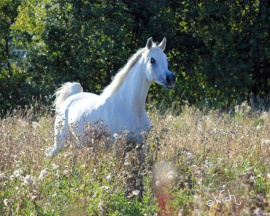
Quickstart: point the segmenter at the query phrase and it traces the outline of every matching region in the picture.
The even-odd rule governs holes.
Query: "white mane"
[[[103,95],[106,99],[107,98],[114,94],[119,87],[120,87],[127,75],[130,70],[137,62],[141,57],[144,52],[147,51],[147,48],[144,48],[140,49],[129,59],[127,63],[115,76],[112,80],[112,82],[103,90],[102,97]]]

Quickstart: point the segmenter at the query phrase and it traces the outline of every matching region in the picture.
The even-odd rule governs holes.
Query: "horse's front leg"
[[[46,149],[46,156],[48,157],[52,157],[62,149],[67,144],[69,137],[69,131],[67,123],[67,121],[62,115],[58,115],[56,118],[55,125],[55,131],[54,142],[54,146]]]

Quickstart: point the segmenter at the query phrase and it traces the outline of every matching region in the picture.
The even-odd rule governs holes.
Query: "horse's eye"
[[[154,64],[155,63],[155,59],[153,58],[150,59],[151,64]]]

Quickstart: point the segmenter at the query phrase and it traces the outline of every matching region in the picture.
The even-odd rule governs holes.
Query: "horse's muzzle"
[[[169,72],[166,77],[166,83],[167,81],[166,85],[166,88],[171,89],[173,89],[175,86],[175,75],[171,72]]]

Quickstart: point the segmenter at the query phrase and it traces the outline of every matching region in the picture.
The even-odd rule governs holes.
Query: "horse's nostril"
[[[166,80],[169,84],[170,82],[170,77],[168,76],[166,76]]]

